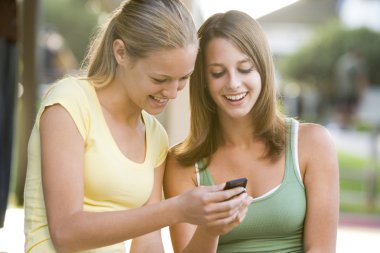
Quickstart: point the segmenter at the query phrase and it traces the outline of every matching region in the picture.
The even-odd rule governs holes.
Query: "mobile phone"
[[[237,179],[231,180],[226,182],[226,184],[224,188],[224,190],[233,189],[231,188],[240,187],[244,187],[245,189],[247,182],[247,178],[239,178]]]

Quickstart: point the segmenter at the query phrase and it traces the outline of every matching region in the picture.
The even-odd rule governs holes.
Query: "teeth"
[[[168,99],[156,97],[154,96],[152,96],[153,99],[161,103],[167,102]]]
[[[242,94],[234,95],[225,95],[225,97],[229,100],[236,101],[240,100],[246,96],[248,94],[246,93],[240,93]]]

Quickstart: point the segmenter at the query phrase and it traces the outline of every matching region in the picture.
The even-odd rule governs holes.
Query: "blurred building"
[[[338,5],[339,15],[343,23],[347,25],[348,27],[353,28],[367,27],[368,28],[380,32],[380,0],[338,0]]]
[[[275,59],[294,53],[307,42],[308,42],[316,28],[334,19],[339,19],[345,24],[350,27],[355,28],[363,26],[373,29],[380,30],[380,1],[376,0],[316,0],[281,1],[282,3],[286,2],[291,4],[263,15],[261,15],[270,9],[262,7],[270,2],[278,5],[280,1],[265,1],[242,0],[218,0],[218,4],[216,7],[214,0],[189,0],[185,2],[192,12],[197,27],[210,15],[216,12],[225,11],[226,8],[242,10],[255,16],[261,24],[270,44]],[[171,145],[180,141],[187,135],[189,127],[189,115],[188,86],[181,92],[180,92],[177,99],[171,103],[163,114],[159,116],[166,128],[169,134]],[[320,100],[319,94],[315,91],[313,87],[301,87],[297,84],[288,83],[286,87],[281,87],[288,112],[292,116],[300,115],[301,111],[312,118],[316,118],[318,113]],[[278,72],[278,78],[281,86],[281,76]],[[181,114],[181,120],[177,119]]]
[[[318,26],[334,18],[338,17],[339,13],[338,2],[335,0],[316,0],[282,1],[290,4],[278,9],[273,9],[278,7],[279,1],[268,1],[264,4],[263,1],[241,0],[232,1],[228,0],[218,0],[218,6],[214,5],[213,0],[194,0],[192,1],[186,1],[192,12],[196,23],[198,26],[209,16],[216,12],[225,11],[229,9],[237,9],[248,13],[258,20],[262,27],[267,37],[274,56],[276,58],[293,53],[309,40],[316,26]],[[166,110],[160,117],[168,132],[171,145],[180,141],[187,135],[189,128],[189,111],[188,86],[183,91],[179,93],[178,98],[170,104]],[[287,97],[286,104],[292,116],[299,113],[299,99],[300,89],[297,85],[287,86]],[[309,89],[302,91],[305,98],[303,108],[310,114],[316,114],[318,101],[319,101],[318,94]],[[271,7],[266,7],[269,3],[273,3]],[[178,120],[178,115],[181,115],[181,120]],[[277,79],[281,79],[280,72]]]

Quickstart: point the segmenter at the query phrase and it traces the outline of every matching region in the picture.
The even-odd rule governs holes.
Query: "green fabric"
[[[298,174],[296,165],[299,161],[294,161],[295,149],[297,141],[298,122],[293,119],[288,119],[290,129],[286,152],[285,172],[283,180],[280,186],[273,192],[261,198],[254,200],[249,207],[247,215],[243,222],[237,227],[225,235],[220,236],[217,253],[248,252],[277,252],[281,253],[290,252],[303,252],[303,236],[304,222],[306,210],[306,198],[304,186]],[[200,185],[213,185],[213,179],[208,169],[200,170]],[[204,159],[198,162],[200,169],[208,161]]]

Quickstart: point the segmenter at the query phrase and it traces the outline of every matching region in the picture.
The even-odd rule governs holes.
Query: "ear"
[[[127,59],[127,55],[126,50],[124,43],[121,39],[115,39],[113,43],[113,52],[116,60],[118,64],[123,64],[125,63]]]

